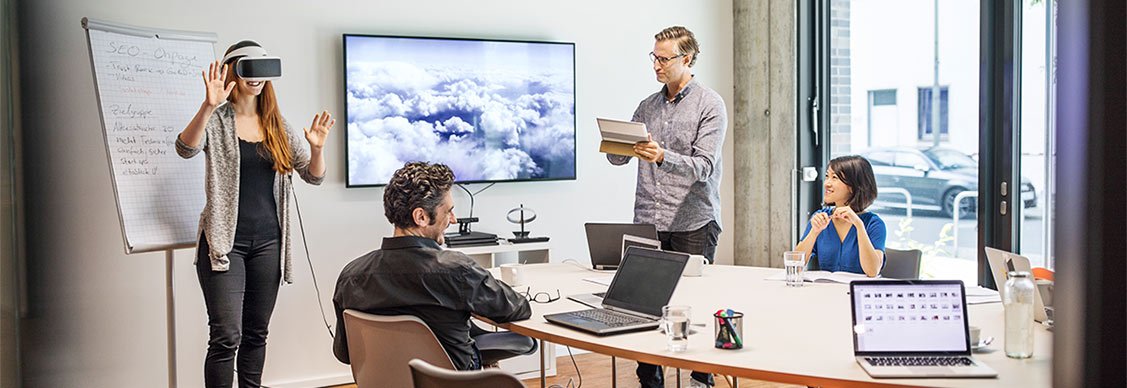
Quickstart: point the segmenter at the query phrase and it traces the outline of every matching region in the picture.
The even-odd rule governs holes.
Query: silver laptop
[[[1000,295],[1004,298],[1004,285],[1008,278],[1008,272],[1013,271],[1024,271],[1032,273],[1032,267],[1029,259],[1023,256],[1009,252],[989,247],[985,247],[985,251],[994,280]],[[1049,318],[1040,292],[1034,292],[1034,320],[1038,322],[1044,322]]]
[[[876,378],[996,377],[997,373],[971,356],[964,288],[963,283],[957,280],[871,280],[850,282],[852,309],[854,349],[855,359],[869,375]]]
[[[657,226],[650,224],[616,223],[587,223],[584,225],[589,248],[591,262],[594,269],[603,270],[608,270],[617,268],[623,257],[623,235],[630,235],[652,240],[658,240]]]
[[[636,247],[630,247],[612,281],[602,302],[602,308],[597,308],[556,314],[544,315],[545,320],[551,323],[599,335],[605,335],[651,329],[658,327],[662,307],[667,305],[678,283],[690,255]]]
[[[627,251],[631,247],[639,247],[660,250],[661,245],[660,241],[631,235],[623,235],[622,251],[622,256],[625,256]],[[598,308],[602,306],[602,301],[607,292],[597,292],[595,293],[589,293],[569,295],[568,299],[578,302],[591,307]]]

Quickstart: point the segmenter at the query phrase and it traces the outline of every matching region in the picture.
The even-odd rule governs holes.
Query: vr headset
[[[223,58],[223,63],[227,64],[234,60],[234,69],[237,76],[248,81],[266,81],[275,80],[281,77],[281,58],[268,56],[266,50],[259,46],[245,46],[232,51]]]

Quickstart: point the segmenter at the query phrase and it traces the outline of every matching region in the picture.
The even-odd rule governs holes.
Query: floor
[[[575,355],[575,361],[582,373],[584,388],[611,388],[611,378],[610,357],[593,353]],[[547,383],[549,387],[556,385],[564,388],[568,388],[568,383],[571,379],[571,387],[576,387],[579,381],[575,372],[575,368],[567,356],[557,358],[557,376],[548,378]],[[638,387],[638,383],[635,375],[636,361],[618,358],[617,363],[617,386],[627,388]],[[738,387],[762,388],[791,387],[795,386],[740,378]],[[666,387],[675,387],[676,369],[666,367]],[[681,377],[682,387],[688,387],[690,371],[682,371]],[[731,386],[723,378],[716,376],[716,388],[726,388]],[[539,387],[539,379],[531,379],[522,381],[526,387]]]
[[[582,374],[584,388],[608,388],[612,386],[611,379],[610,357],[593,353],[575,355],[575,362]],[[557,376],[548,378],[546,384],[550,387],[573,388],[578,386],[579,380],[570,358],[564,356],[557,359]],[[617,383],[619,387],[639,387],[634,373],[636,364],[633,360],[617,359]],[[799,386],[774,383],[740,378],[738,387],[745,388],[762,388],[795,387]],[[666,382],[668,387],[674,387],[676,369],[666,368]],[[539,387],[539,380],[535,378],[522,381],[526,387]],[[722,378],[716,377],[716,388],[726,388],[731,386]],[[689,371],[682,371],[682,387],[688,387]],[[356,385],[343,385],[335,388],[356,388]]]

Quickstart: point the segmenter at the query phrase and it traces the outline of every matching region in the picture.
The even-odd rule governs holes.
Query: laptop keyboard
[[[968,357],[934,357],[920,356],[918,357],[865,357],[866,361],[875,366],[970,366],[974,365],[973,361]]]
[[[599,322],[612,327],[625,326],[633,324],[651,322],[650,320],[643,319],[623,314],[619,314],[605,310],[599,309],[591,309],[573,312],[574,316],[590,320]]]

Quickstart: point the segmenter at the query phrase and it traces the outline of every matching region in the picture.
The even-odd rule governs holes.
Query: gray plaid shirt
[[[700,85],[694,78],[670,101],[665,98],[666,87],[641,101],[631,120],[645,123],[654,140],[665,150],[664,161],[660,164],[639,161],[636,193],[634,222],[654,224],[660,232],[677,232],[698,230],[712,220],[721,225],[719,188],[722,171],[722,149],[727,123],[726,104],[717,92]],[[625,165],[632,157],[607,154],[608,160],[615,165]]]

